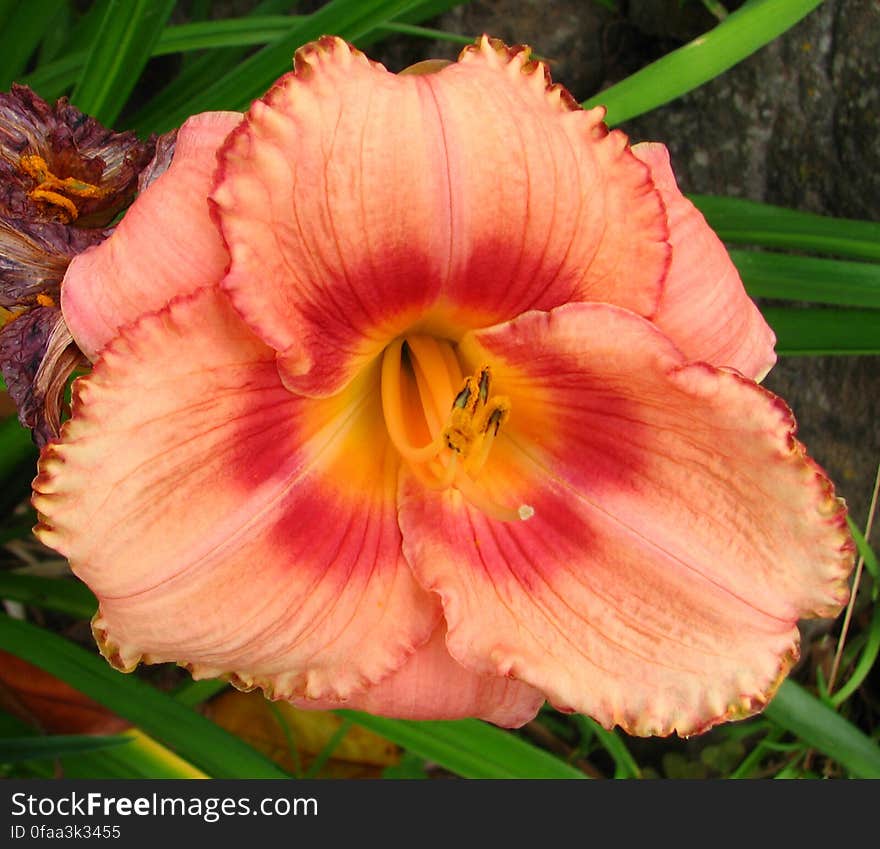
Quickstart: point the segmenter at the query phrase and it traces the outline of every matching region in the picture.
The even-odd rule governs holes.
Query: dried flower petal
[[[154,141],[141,142],[133,132],[116,133],[103,127],[95,119],[85,115],[62,98],[52,107],[25,86],[13,85],[11,92],[0,94],[0,215],[33,220],[71,222],[83,227],[106,226],[134,196],[138,175],[153,156]]]
[[[72,258],[87,248],[103,240],[110,231],[73,228],[57,222],[42,222],[19,219],[0,218],[0,307],[35,305],[39,295],[47,295],[57,302],[62,279]]]
[[[35,443],[41,447],[59,433],[64,389],[68,378],[85,360],[73,341],[59,308],[54,306],[38,306],[10,321],[0,332],[0,367],[9,392],[18,409],[21,423],[32,430]]]

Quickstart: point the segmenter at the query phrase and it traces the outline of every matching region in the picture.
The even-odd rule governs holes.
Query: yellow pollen
[[[23,312],[19,309],[8,309],[0,306],[0,330],[7,325]]]
[[[422,334],[396,338],[384,351],[381,370],[381,398],[386,427],[393,445],[421,483],[431,489],[456,488],[466,500],[489,516],[506,522],[529,519],[534,511],[526,504],[513,509],[493,501],[477,481],[487,462],[494,440],[509,417],[511,405],[507,396],[493,396],[491,390],[492,378],[490,366],[484,365],[471,376],[463,377],[452,343]]]
[[[106,196],[107,190],[72,177],[60,178],[53,174],[43,157],[36,154],[26,154],[19,158],[19,165],[22,170],[37,181],[38,185],[27,193],[32,199],[47,202],[59,207],[68,217],[68,222],[78,219],[79,211],[75,203],[68,195],[80,198],[100,198]]]
[[[56,305],[54,299],[50,296],[44,293],[38,293],[36,296],[36,301],[38,305],[45,307],[55,307]]]

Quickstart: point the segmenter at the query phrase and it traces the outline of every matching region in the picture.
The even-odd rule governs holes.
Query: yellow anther
[[[22,171],[35,179],[39,184],[28,193],[32,199],[50,203],[61,208],[71,221],[76,220],[79,214],[77,206],[67,195],[72,195],[79,198],[101,198],[107,194],[107,190],[73,177],[59,178],[53,174],[43,157],[36,154],[26,154],[19,158],[19,165]]]
[[[20,168],[26,173],[38,181],[43,182],[51,173],[45,160],[40,155],[27,154],[20,157],[19,162]]]
[[[494,501],[476,481],[487,460],[494,441],[510,414],[511,403],[507,397],[491,395],[491,369],[485,365],[463,380],[456,394],[454,390],[455,380],[461,381],[461,372],[452,343],[427,336],[415,335],[396,339],[384,351],[381,368],[381,393],[383,413],[389,438],[416,478],[429,489],[444,490],[453,487],[470,503],[486,514],[503,521],[517,521],[529,518],[533,511],[525,504],[513,510]]]
[[[0,329],[6,326],[20,314],[20,311],[15,311],[0,307]]]
[[[505,396],[497,396],[492,399],[492,403],[484,407],[480,412],[475,426],[477,431],[481,434],[485,434],[489,433],[493,436],[497,435],[501,427],[505,424],[509,417],[511,407],[510,400]]]
[[[36,301],[38,305],[45,307],[55,307],[56,305],[55,300],[50,296],[44,293],[39,293],[36,297]]]
[[[488,402],[490,383],[491,385],[491,373],[488,366],[484,366],[480,372],[478,382],[478,395],[479,403],[484,405]]]
[[[60,207],[67,213],[69,222],[77,219],[79,214],[77,207],[72,200],[56,192],[37,187],[28,193],[29,197],[35,200],[40,200]]]
[[[443,437],[446,445],[451,449],[465,456],[469,454],[477,433],[473,426],[474,418],[472,411],[455,406],[454,405],[443,432]]]
[[[475,375],[467,377],[462,388],[456,396],[443,435],[447,446],[467,459],[474,450],[475,446],[482,443],[484,435],[491,430],[493,438],[509,415],[510,405],[509,399],[502,397],[493,398],[490,403],[491,372],[489,366],[482,366]]]

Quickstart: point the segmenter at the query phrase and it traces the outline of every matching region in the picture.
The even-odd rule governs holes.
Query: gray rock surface
[[[669,146],[678,179],[685,191],[746,197],[822,214],[880,220],[880,27],[880,5],[874,0],[828,0],[790,31],[719,78],[675,102],[624,125],[634,140],[661,139]],[[798,417],[801,437],[814,457],[829,471],[857,521],[863,526],[880,455],[880,358],[855,357],[785,358],[764,381],[766,386],[786,399]]]
[[[624,124],[633,141],[652,139],[667,143],[679,182],[685,191],[743,197],[823,214],[880,220],[880,4],[875,0],[828,0],[793,29],[712,82],[668,105]],[[618,1],[619,14],[588,0],[477,0],[444,15],[439,26],[471,36],[485,31],[509,41],[530,43],[537,54],[550,59],[553,76],[581,100],[714,25],[701,3],[666,0]],[[829,471],[859,524],[863,525],[880,454],[880,358],[854,357],[786,358],[771,372],[764,384],[790,402],[800,424],[800,435],[814,457]],[[394,71],[419,58],[391,47],[382,58]],[[429,55],[454,58],[459,48],[439,43],[426,49]]]

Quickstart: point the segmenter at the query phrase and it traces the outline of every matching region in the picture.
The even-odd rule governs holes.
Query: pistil
[[[421,335],[411,335],[394,340],[384,351],[381,372],[381,396],[386,427],[392,443],[418,479],[429,489],[456,488],[466,500],[486,514],[503,521],[525,520],[533,514],[532,508],[525,504],[513,509],[493,501],[477,481],[485,466],[495,439],[509,416],[511,403],[506,396],[491,395],[491,369],[486,365],[464,378],[451,342]]]

